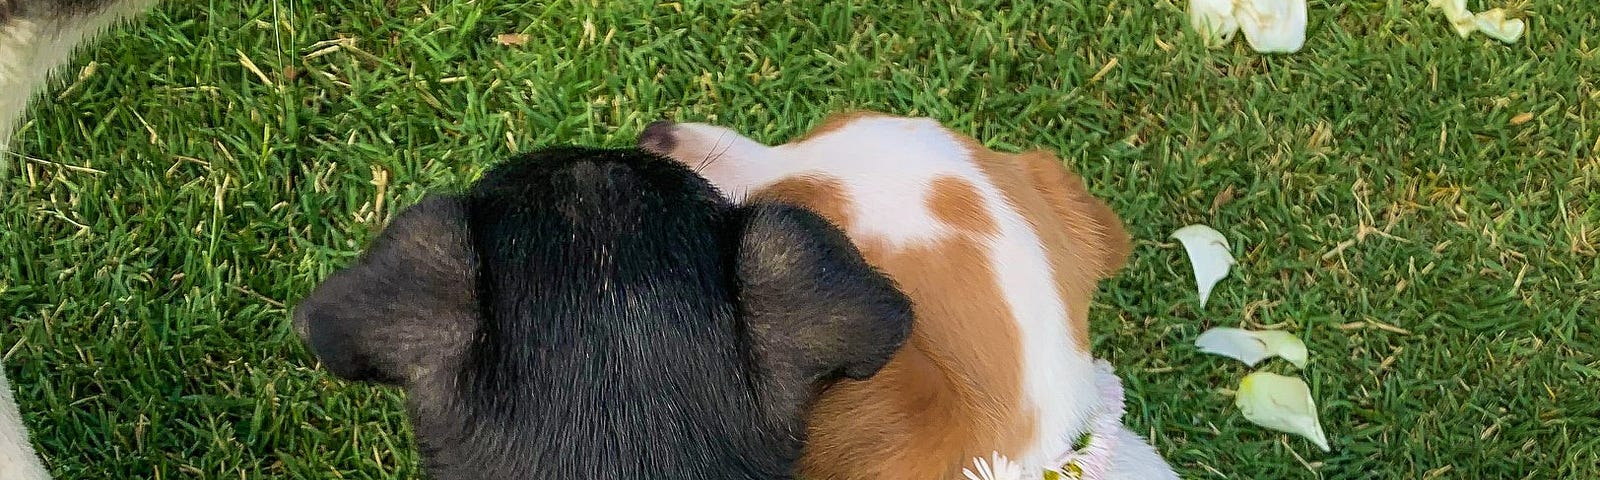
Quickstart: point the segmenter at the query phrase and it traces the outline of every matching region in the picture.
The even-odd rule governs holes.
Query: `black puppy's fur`
[[[332,275],[295,308],[296,326],[327,369],[342,377],[403,386],[427,472],[438,479],[790,479],[803,442],[805,409],[818,391],[839,378],[865,378],[875,373],[907,337],[911,321],[910,304],[889,279],[867,265],[842,232],[811,212],[774,203],[735,207],[705,180],[676,163],[640,151],[557,148],[519,157],[491,170],[465,196],[431,196],[395,218],[356,265]]]

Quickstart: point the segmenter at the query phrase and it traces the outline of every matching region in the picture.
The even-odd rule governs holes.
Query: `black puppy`
[[[772,203],[735,207],[702,178],[674,162],[641,151],[556,148],[521,156],[491,170],[464,196],[431,196],[397,216],[355,265],[331,276],[295,308],[296,328],[329,371],[346,378],[403,386],[427,472],[438,479],[790,479],[805,436],[805,410],[818,390],[843,377],[859,379],[873,375],[909,335],[910,303],[889,279],[867,265],[843,233],[812,212]]]

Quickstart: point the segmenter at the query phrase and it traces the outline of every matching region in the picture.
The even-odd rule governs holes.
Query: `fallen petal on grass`
[[[1239,24],[1234,15],[1234,0],[1190,0],[1188,7],[1191,27],[1201,35],[1203,43],[1208,47],[1215,48],[1230,42],[1239,29]]]
[[[1525,22],[1520,19],[1506,19],[1504,10],[1496,8],[1488,11],[1476,14],[1473,18],[1476,29],[1488,36],[1505,43],[1514,43],[1521,37],[1525,30]]]
[[[1202,333],[1195,341],[1195,345],[1203,351],[1236,359],[1252,367],[1262,361],[1275,356],[1281,357],[1293,364],[1298,368],[1304,368],[1308,360],[1308,349],[1300,339],[1291,333],[1282,331],[1255,331],[1225,327],[1216,327]]]
[[[1460,37],[1465,38],[1477,29],[1475,17],[1466,7],[1465,0],[1430,0],[1429,4],[1431,8],[1436,8],[1442,11]]]
[[[1265,372],[1255,372],[1245,377],[1241,382],[1234,402],[1246,419],[1262,427],[1298,435],[1309,439],[1325,452],[1330,450],[1325,433],[1320,424],[1314,401],[1311,396],[1309,388],[1302,379]]]
[[[1307,4],[1305,0],[1239,0],[1236,5],[1235,13],[1238,24],[1248,43],[1255,51],[1262,53],[1292,53],[1298,51],[1304,44],[1307,26]]]
[[[1202,308],[1206,306],[1210,294],[1215,284],[1227,276],[1235,261],[1230,252],[1229,244],[1223,235],[1210,227],[1196,224],[1184,227],[1172,233],[1169,237],[1179,241],[1183,244],[1192,265]]]

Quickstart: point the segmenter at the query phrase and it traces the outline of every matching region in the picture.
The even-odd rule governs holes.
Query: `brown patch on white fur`
[[[838,180],[819,176],[807,176],[786,179],[773,184],[752,194],[752,200],[764,200],[787,203],[803,207],[820,215],[837,225],[843,225],[838,219],[847,218],[851,203],[839,194],[844,189]]]
[[[882,113],[866,110],[854,110],[833,113],[824,118],[820,123],[807,132],[790,140],[790,143],[800,143],[823,135],[839,129],[859,119],[868,118],[889,117]]]
[[[1090,194],[1081,178],[1069,172],[1053,154],[1043,151],[1009,154],[992,151],[970,138],[951,132],[968,146],[977,165],[1020,214],[1030,222],[1048,257],[1058,292],[1068,307],[1069,320],[1077,346],[1082,351],[1089,351],[1088,307],[1101,279],[1108,278],[1124,265],[1129,252],[1129,238],[1118,218],[1105,203]]]
[[[992,450],[1015,451],[1033,441],[1034,413],[1024,409],[1019,331],[1009,322],[993,320],[1013,317],[1002,293],[983,239],[999,229],[984,209],[977,188],[957,176],[936,179],[926,200],[928,210],[958,233],[933,244],[891,249],[885,241],[852,236],[868,261],[894,278],[913,299],[916,323],[908,343],[879,373],[867,381],[837,383],[816,402],[810,415],[808,445],[800,467],[806,479],[957,479],[965,459],[988,455]],[[786,179],[753,193],[751,197],[793,203],[812,210],[849,231],[852,225],[851,204],[837,180],[813,176]]]
[[[999,231],[995,221],[984,208],[982,197],[974,186],[966,180],[952,176],[946,176],[935,179],[931,186],[931,193],[926,200],[926,207],[937,219],[954,228],[972,233],[993,234]]]

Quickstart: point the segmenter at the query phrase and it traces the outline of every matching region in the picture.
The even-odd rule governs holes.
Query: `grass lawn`
[[[1128,423],[1148,436],[1187,478],[1600,479],[1600,84],[1600,2],[1470,0],[1469,8],[1511,7],[1529,18],[1526,38],[1509,47],[1479,35],[1463,40],[1422,0],[1312,1],[1309,40],[1299,55],[1262,57],[1239,40],[1220,50],[1205,51],[1184,27],[1183,3],[1126,1],[896,2],[529,2],[508,0],[324,1],[174,2],[85,53],[18,134],[19,156],[0,161],[0,352],[41,451],[59,478],[410,478],[419,472],[397,393],[343,383],[318,370],[291,332],[286,307],[355,254],[389,216],[430,189],[462,187],[489,164],[513,152],[555,142],[626,146],[648,121],[663,117],[728,124],[773,143],[804,131],[831,110],[860,107],[935,118],[1000,148],[1055,148],[1123,216],[1137,241],[1131,265],[1104,288],[1093,313],[1096,350],[1119,367],[1130,392]],[[1193,349],[1196,334],[1213,325],[1285,328],[1299,333],[1314,353],[1303,375],[1314,390],[1334,451],[1254,426],[1234,409],[1230,392],[1250,368]],[[1241,263],[1200,310],[1183,250],[1165,235],[1188,223],[1206,223],[1227,234]],[[519,46],[496,40],[507,32],[527,35]],[[1292,367],[1277,360],[1264,368],[1292,375]]]

